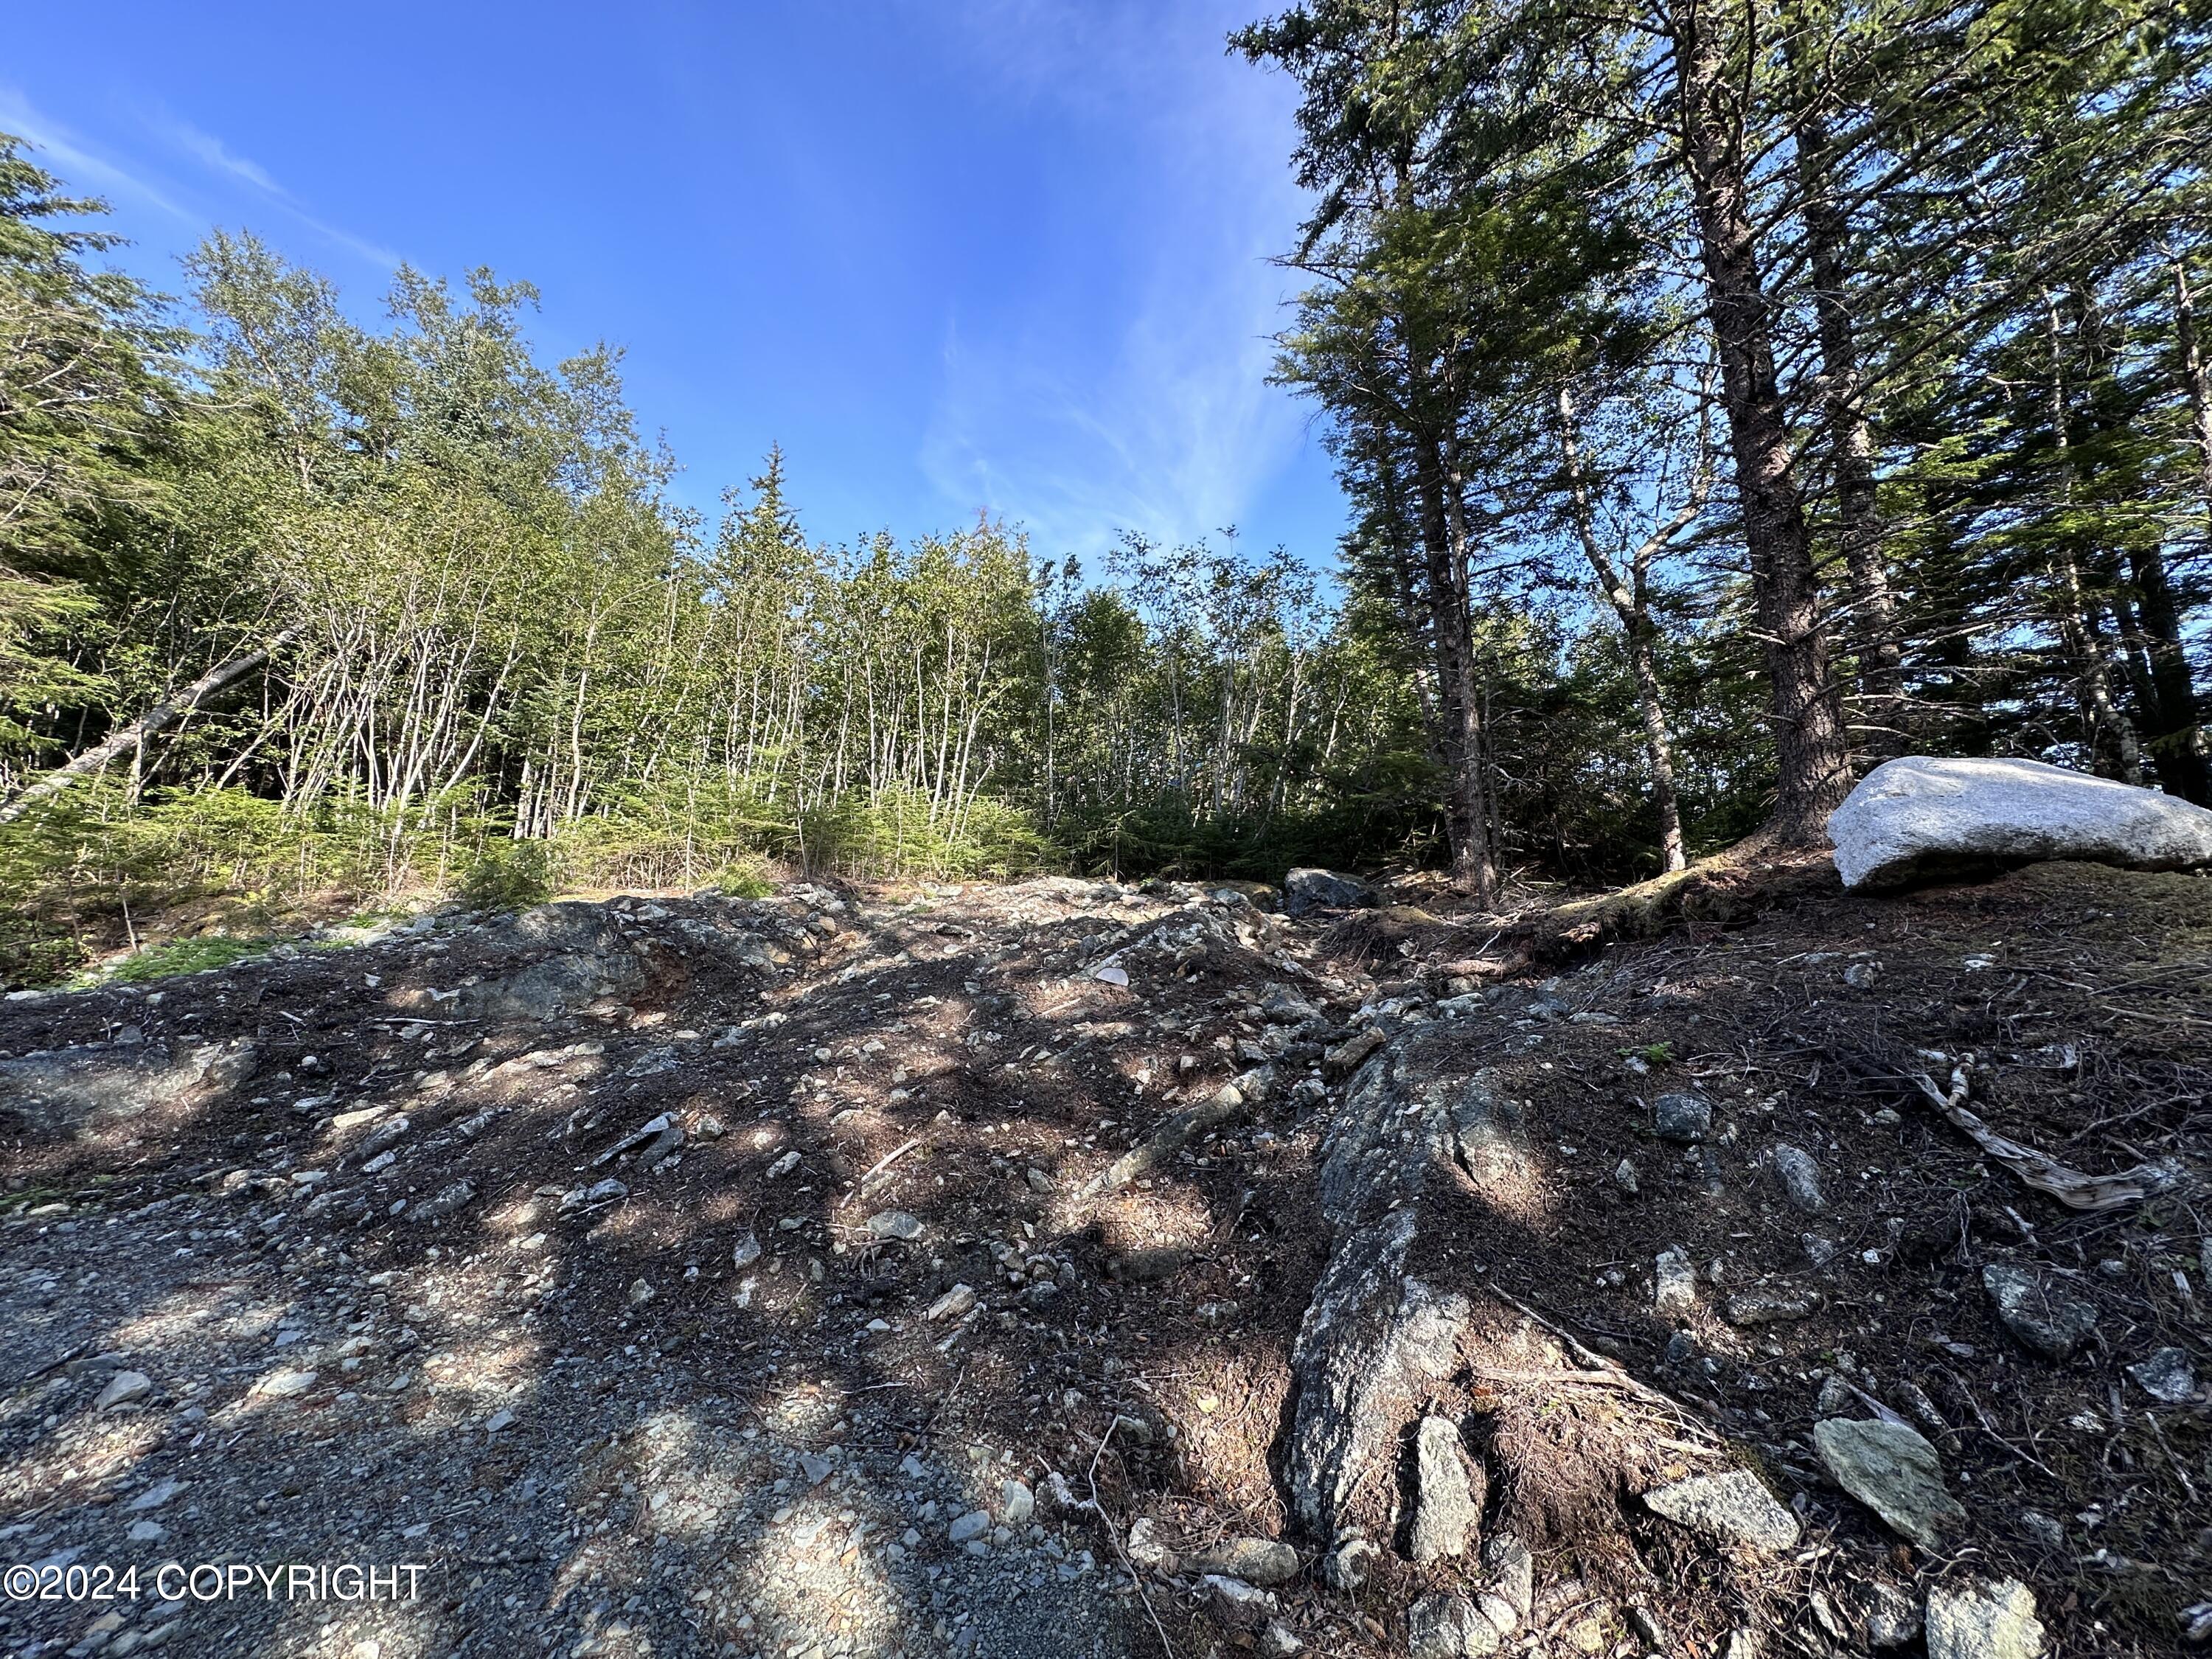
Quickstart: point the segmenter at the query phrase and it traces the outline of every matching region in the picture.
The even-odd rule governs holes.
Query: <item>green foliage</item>
[[[98,975],[78,983],[143,983],[162,978],[222,968],[240,961],[264,955],[276,940],[266,938],[236,938],[222,935],[205,935],[144,947],[105,967]]]
[[[555,850],[544,842],[490,842],[464,870],[455,896],[471,909],[501,911],[519,909],[546,901],[560,888]]]

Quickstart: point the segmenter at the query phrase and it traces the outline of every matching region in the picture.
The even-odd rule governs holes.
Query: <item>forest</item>
[[[1177,547],[1124,532],[1091,568],[996,520],[831,543],[810,534],[781,453],[736,464],[717,519],[677,504],[678,457],[637,429],[611,346],[550,364],[533,347],[527,282],[398,270],[380,319],[249,232],[210,231],[167,296],[114,270],[101,211],[17,138],[0,142],[0,969],[20,983],[61,975],[152,912],[219,896],[268,914],[430,890],[496,902],[568,887],[755,884],[765,860],[829,873],[1279,876],[1291,863],[1432,865],[1484,904],[1516,880],[1595,885],[1665,872],[1753,834],[1807,842],[1869,764],[1901,752],[2033,757],[2212,802],[2201,685],[2212,521],[2212,386],[2197,308],[2212,273],[2204,164],[2212,109],[2205,8],[2124,0],[1809,1],[1719,14],[1684,0],[1598,12],[1569,0],[1312,0],[1237,33],[1228,49],[1294,84],[1308,223],[1279,258],[1299,292],[1279,337],[1276,374],[1321,417],[1351,511],[1339,546],[1256,552],[1231,528]]]

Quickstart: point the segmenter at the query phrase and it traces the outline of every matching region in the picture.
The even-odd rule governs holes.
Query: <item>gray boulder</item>
[[[1411,1534],[1411,1556],[1418,1565],[1464,1553],[1480,1512],[1468,1478],[1457,1425],[1447,1418],[1431,1416],[1422,1419],[1417,1435],[1417,1502]]]
[[[1793,1548],[1799,1540],[1802,1530],[1795,1515],[1776,1499],[1759,1480],[1747,1470],[1737,1469],[1717,1474],[1690,1477],[1645,1492],[1643,1500],[1655,1513],[1711,1538],[1770,1553]]]
[[[2036,1616],[2036,1599],[2026,1585],[2014,1578],[1932,1587],[1929,1593],[1925,1619],[1926,1644],[1929,1659],[2036,1659],[2045,1650],[2045,1629]]]
[[[1896,1532],[1928,1549],[1941,1548],[1944,1536],[1965,1521],[1965,1510],[1944,1487],[1941,1466],[1934,1448],[1917,1431],[1902,1423],[1827,1419],[1814,1425],[1814,1445],[1820,1460],[1842,1488],[1872,1510]]]
[[[1317,868],[1301,868],[1290,871],[1285,879],[1283,908],[1289,915],[1298,916],[1316,909],[1366,908],[1376,902],[1374,888],[1356,877]]]
[[[1231,1536],[1184,1559],[1182,1571],[1200,1575],[1218,1575],[1263,1588],[1284,1583],[1297,1575],[1300,1562],[1295,1547],[1279,1540],[1255,1536]]]
[[[471,1018],[550,1020],[562,1018],[605,997],[633,994],[645,988],[646,975],[636,956],[618,943],[603,951],[562,952],[501,976],[465,988],[461,1000]]]
[[[1407,1613],[1407,1659],[1460,1659],[1497,1653],[1503,1644],[1500,1634],[1480,1609],[1464,1596],[1438,1594],[1426,1596],[1413,1604]]]
[[[2099,1316],[2093,1305],[2065,1291],[2049,1276],[2008,1263],[1991,1263],[1984,1268],[1983,1283],[2000,1321],[2024,1346],[2057,1363],[2069,1359],[2096,1328]]]
[[[1360,1068],[1334,1115],[1324,1140],[1318,1191],[1332,1249],[1293,1346],[1291,1364],[1297,1395],[1285,1455],[1285,1482],[1299,1525],[1322,1540],[1334,1540],[1348,1522],[1353,1498],[1378,1468],[1395,1467],[1401,1431],[1415,1419],[1435,1382],[1456,1365],[1458,1341],[1472,1311],[1467,1297],[1429,1285],[1407,1271],[1429,1183],[1452,1170],[1467,1178],[1486,1200],[1506,1206],[1524,1200],[1528,1166],[1518,1108],[1500,1094],[1488,1073],[1465,1073],[1465,1046],[1443,1024],[1419,1026],[1393,1040]]]
[[[1659,1138],[1678,1144],[1689,1145],[1702,1142],[1711,1131],[1713,1113],[1711,1103],[1699,1096],[1681,1091],[1660,1095],[1653,1101],[1654,1128]]]
[[[1825,1210],[1827,1205],[1822,1189],[1818,1162],[1803,1149],[1783,1142],[1773,1146],[1767,1161],[1770,1170],[1791,1206],[1808,1214],[1818,1214]]]
[[[201,1090],[220,1097],[253,1075],[260,1057],[252,1042],[240,1040],[178,1048],[161,1042],[91,1044],[36,1053],[0,1061],[0,1121],[12,1116],[33,1134],[64,1133],[134,1116],[178,1103]]]
[[[1846,887],[1887,886],[1978,867],[2053,860],[2077,860],[2148,870],[2177,870],[2212,864],[2212,811],[2160,793],[2027,760],[1909,757],[1885,763],[1862,781],[1827,821],[1836,865]]]

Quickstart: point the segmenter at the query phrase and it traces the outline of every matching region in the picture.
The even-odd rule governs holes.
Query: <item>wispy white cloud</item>
[[[1094,552],[1124,527],[1167,540],[1194,538],[1238,520],[1304,443],[1307,413],[1267,380],[1291,278],[1268,261],[1289,242],[1303,207],[1287,172],[1290,124],[1283,88],[1223,54],[1223,33],[1235,18],[1184,3],[1131,3],[1071,8],[1036,0],[988,0],[963,12],[969,53],[1014,96],[1048,106],[1051,118],[1110,122],[1145,185],[1146,207],[1109,255],[1126,266],[1118,314],[1056,320],[1040,306],[1009,315],[961,319],[945,332],[942,388],[921,457],[933,484],[959,510],[984,507],[1027,524],[1041,551]]]
[[[21,93],[11,88],[0,88],[0,131],[9,131],[33,144],[58,172],[73,185],[129,196],[178,218],[189,221],[196,216],[173,199],[167,187],[95,152],[64,126],[40,113]]]
[[[171,145],[211,170],[245,182],[302,225],[330,242],[389,272],[403,263],[399,254],[333,224],[311,212],[260,164],[232,150],[222,139],[181,119],[164,113],[149,117],[149,123]]]
[[[248,182],[264,192],[289,201],[289,196],[259,164],[232,153],[220,139],[180,120],[163,120],[159,125],[170,141],[210,167],[232,174]]]

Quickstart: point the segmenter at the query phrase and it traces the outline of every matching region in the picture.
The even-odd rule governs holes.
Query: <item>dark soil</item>
[[[1127,1568],[1121,1547],[1139,1519],[1177,1547],[1289,1528],[1272,1461],[1288,1413],[1287,1359],[1325,1253],[1311,1188],[1332,1089],[1299,1084],[1357,1024],[1424,1019],[1442,997],[1488,994],[1453,1028],[1527,1111],[1537,1179],[1513,1206],[1459,1199],[1424,1237],[1425,1276],[1526,1305],[1485,1340],[1495,1355],[1548,1323],[1616,1359],[1676,1413],[1683,1445],[1729,1443],[1802,1509],[1807,1544],[1781,1563],[1719,1560],[1632,1503],[1673,1455],[1640,1395],[1483,1381],[1493,1516],[1538,1548],[1537,1652],[1642,1653],[1628,1609],[1643,1607],[1700,1659],[1747,1624],[1777,1653],[1850,1650],[1822,1625],[1875,1572],[1909,1587],[1968,1571],[2025,1579],[2060,1654],[2170,1654],[2212,1579],[2212,1417],[2150,1399],[2123,1369],[2172,1345],[2210,1374],[2203,1182],[2212,1066],[2212,881],[2057,865],[1902,896],[1859,899],[1801,873],[1765,908],[1745,896],[1651,939],[1547,941],[1547,966],[1521,968],[1493,922],[1424,908],[1291,922],[1205,890],[1056,881],[903,895],[806,888],[757,903],[672,896],[612,905],[613,950],[642,977],[570,1014],[467,1012],[548,951],[508,928],[458,926],[161,982],[0,1003],[0,1059],[78,1044],[252,1041],[252,1079],[68,1135],[0,1128],[11,1214],[0,1234],[0,1561],[428,1560],[418,1606],[135,1605],[95,1640],[89,1603],[0,1609],[0,1649],[275,1654],[869,1654],[1204,1651],[1261,1639],[1215,1624],[1194,1582]],[[1832,1376],[1925,1426],[1971,1518],[1954,1549],[1928,1558],[1832,1486],[1809,1449],[1816,1398]],[[1920,1092],[1972,1053],[1975,1109],[1996,1130],[2093,1173],[2178,1158],[2171,1191],[2111,1213],[2069,1212],[1987,1160]],[[1307,1575],[1277,1589],[1283,1623],[1315,1654],[1402,1653],[1405,1599],[1450,1572],[1389,1565],[1349,1594]],[[2094,1336],[2064,1364],[2029,1354],[1996,1321],[1979,1276],[1995,1261],[2047,1270],[2099,1311]],[[1089,1183],[1171,1112],[1271,1063],[1266,1097],[1148,1178],[1099,1195]],[[1711,1136],[1694,1149],[1655,1139],[1650,1103],[1683,1089],[1715,1103]],[[1654,1312],[1653,1259],[1677,1245],[1700,1272],[1698,1305],[1680,1319]],[[1777,1142],[1816,1160],[1828,1208],[1802,1214],[1766,1168]],[[607,1149],[663,1113],[686,1133],[657,1171]],[[1730,1324],[1730,1296],[1792,1293],[1812,1310],[1786,1323]],[[403,1114],[390,1164],[368,1170],[352,1148]],[[979,1556],[946,1535],[968,1508],[998,1521]],[[1317,1006],[1305,1025],[1265,1016],[1273,985]],[[108,1376],[144,1372],[143,1399],[96,1411]],[[563,1196],[615,1176],[621,1201],[563,1213]],[[1039,1494],[1034,1522],[1002,1516],[1005,1480]],[[295,1396],[252,1390],[282,1370],[316,1374]],[[891,1211],[922,1224],[911,1243],[867,1226]],[[975,1311],[927,1316],[957,1285],[977,1293]],[[168,1479],[179,1495],[141,1512],[127,1505]]]

